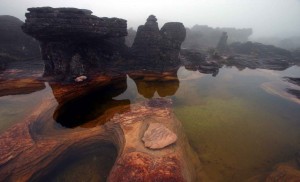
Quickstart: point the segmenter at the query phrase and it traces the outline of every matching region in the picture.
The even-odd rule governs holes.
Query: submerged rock
[[[171,131],[162,124],[160,123],[150,123],[147,130],[146,130],[142,139],[144,142],[145,147],[147,147],[151,149],[161,149],[172,144],[176,142],[177,138],[177,136]]]
[[[94,16],[90,10],[71,8],[58,8],[44,7],[40,8],[28,8],[29,13],[26,13],[26,19],[25,23],[22,27],[23,31],[28,34],[39,40],[42,53],[42,57],[45,63],[44,76],[53,76],[68,80],[73,79],[81,75],[86,75],[94,71],[99,72],[103,72],[106,68],[123,59],[122,55],[126,53],[125,38],[127,34],[127,25],[126,20],[115,18],[101,18]]]

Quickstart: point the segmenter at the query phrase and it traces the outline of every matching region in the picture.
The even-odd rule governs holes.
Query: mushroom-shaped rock
[[[175,134],[163,125],[164,124],[158,123],[150,123],[147,130],[146,130],[142,139],[144,142],[145,147],[147,147],[151,149],[161,149],[172,144],[176,142],[177,138],[176,134]]]

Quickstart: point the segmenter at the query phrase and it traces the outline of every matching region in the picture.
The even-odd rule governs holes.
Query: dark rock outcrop
[[[150,15],[144,25],[139,26],[134,42],[132,46],[132,53],[138,64],[143,65],[144,68],[159,69],[166,69],[169,67],[179,66],[180,62],[179,55],[181,44],[184,40],[186,35],[186,32],[183,24],[178,22],[172,22],[166,23],[159,31],[159,29],[156,17],[154,15]]]
[[[229,47],[231,52],[234,58],[227,61],[226,65],[231,66],[235,66],[241,69],[247,68],[254,69],[259,68],[264,69],[279,70],[283,70],[289,67],[294,63],[294,59],[290,51],[283,49],[270,45],[265,45],[260,43],[250,42],[242,43],[236,42],[238,43],[232,43]]]
[[[181,60],[186,69],[194,71],[198,71],[205,74],[212,74],[212,76],[216,76],[219,72],[219,69],[221,66],[222,65],[215,60],[211,59],[207,59],[207,57],[202,53],[197,50],[181,50]]]
[[[10,63],[12,61],[23,61],[34,58],[39,58],[40,56],[40,51],[39,47],[38,42],[29,36],[22,32],[21,27],[23,23],[21,20],[12,16],[5,15],[1,15],[0,18],[0,71],[6,68],[6,65]]]
[[[232,43],[230,46],[231,51],[235,53],[236,54],[241,54],[252,55],[257,57],[261,57],[265,58],[270,57],[276,57],[284,59],[291,59],[292,57],[292,55],[290,51],[280,48],[270,45],[265,45],[260,43],[252,42],[249,41],[245,43],[235,42],[237,43]]]
[[[300,65],[300,49],[293,51],[292,53],[296,64]]]
[[[34,37],[40,41],[42,55],[45,65],[44,76],[57,76],[62,79],[66,80],[73,79],[82,75],[87,75],[95,71],[103,71],[115,63],[122,60],[124,55],[126,54],[125,37],[127,34],[127,25],[126,20],[115,18],[100,18],[92,15],[92,11],[88,10],[72,8],[59,8],[44,7],[40,8],[28,8],[29,13],[26,13],[26,21],[22,28],[24,32]]]
[[[217,46],[216,48],[218,52],[222,53],[226,51],[228,51],[227,41],[228,37],[227,33],[225,32],[223,32],[221,36]]]

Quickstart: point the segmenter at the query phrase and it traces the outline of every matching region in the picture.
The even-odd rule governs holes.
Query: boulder
[[[172,144],[176,142],[177,138],[176,134],[175,134],[163,125],[164,124],[158,123],[150,123],[147,130],[146,130],[142,139],[144,143],[145,147],[147,147],[151,149],[161,149]]]

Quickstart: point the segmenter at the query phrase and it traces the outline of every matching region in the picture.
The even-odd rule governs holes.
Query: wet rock
[[[28,78],[16,79],[12,79],[2,80],[0,77],[0,97],[10,95],[29,94],[33,92],[41,90],[45,88],[45,86],[44,82],[35,78]]]
[[[166,23],[159,31],[159,29],[156,17],[154,15],[150,15],[144,25],[139,26],[131,51],[137,63],[147,68],[155,69],[156,68],[162,69],[177,66],[180,64],[179,54],[180,50],[181,44],[184,40],[186,35],[186,31],[182,23],[176,22],[172,22]]]
[[[6,15],[1,15],[0,18],[0,25],[1,23],[0,30],[0,71],[4,69],[6,65],[13,61],[25,61],[34,58],[40,58],[41,55],[38,42],[29,36],[22,32],[21,27],[23,23],[22,21],[15,17]]]
[[[115,18],[100,18],[93,15],[91,11],[87,10],[72,8],[59,8],[44,7],[40,8],[28,8],[29,13],[26,13],[26,20],[22,28],[24,32],[32,36],[40,41],[42,57],[45,63],[44,76],[54,76],[60,79],[71,80],[81,75],[87,75],[93,72],[103,72],[110,67],[123,59],[123,55],[126,54],[125,37],[127,34],[127,25],[126,20]]]
[[[300,177],[300,171],[296,168],[294,166],[285,164],[280,164],[282,165],[278,165],[274,171],[269,175],[267,177],[265,181],[267,182],[284,181],[295,181],[293,182],[299,181]]]
[[[177,138],[177,136],[171,131],[162,124],[160,123],[150,123],[147,130],[146,130],[142,139],[144,142],[145,147],[147,147],[151,149],[161,149],[167,146],[176,142]]]
[[[186,69],[194,71],[198,71],[205,74],[211,74],[215,77],[218,73],[221,66],[218,62],[212,59],[206,59],[203,54],[199,52],[201,51],[195,50],[182,50],[181,53],[181,60]]]
[[[146,153],[138,152],[132,152],[123,156],[117,163],[117,167],[113,169],[109,177],[108,181],[111,182],[120,181],[124,182],[141,181],[156,181],[160,182],[167,181],[182,182],[186,181],[181,174],[181,170],[179,166],[180,161],[173,155],[168,155],[161,157],[155,157],[150,155]]]

